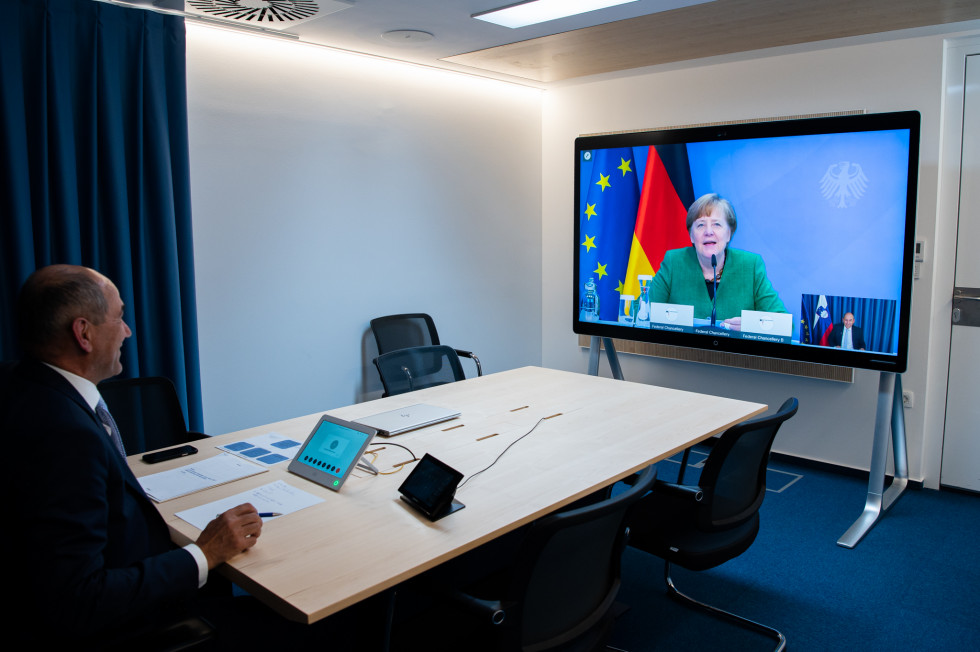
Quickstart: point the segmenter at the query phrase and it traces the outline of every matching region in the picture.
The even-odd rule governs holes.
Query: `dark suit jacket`
[[[44,634],[92,640],[147,624],[159,613],[196,596],[198,568],[191,554],[171,544],[168,528],[109,439],[98,418],[72,386],[62,376],[39,362],[26,360],[5,368],[0,376],[2,433],[9,453],[4,471],[5,561],[10,571],[5,593],[14,599],[15,608],[5,616],[15,618],[18,626],[36,628]]]
[[[841,346],[844,329],[843,323],[836,323],[833,327],[829,339],[830,346],[837,347]],[[856,326],[852,326],[852,342],[854,350],[861,350],[866,348],[862,329]]]

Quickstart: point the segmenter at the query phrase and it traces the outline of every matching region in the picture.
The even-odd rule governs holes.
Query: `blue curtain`
[[[18,287],[35,268],[56,262],[90,266],[110,277],[119,288],[133,336],[123,348],[124,376],[169,376],[178,388],[192,429],[201,430],[202,420],[190,202],[184,26],[182,18],[84,0],[0,0],[4,18],[0,23],[0,258],[0,359],[18,358],[13,310]]]
[[[897,353],[898,341],[898,313],[896,300],[861,298],[826,295],[828,309],[832,323],[840,324],[848,311],[854,315],[855,325],[861,328],[865,339],[866,350],[887,353]],[[804,316],[804,320],[811,319],[816,313],[819,295],[803,295],[801,311]]]

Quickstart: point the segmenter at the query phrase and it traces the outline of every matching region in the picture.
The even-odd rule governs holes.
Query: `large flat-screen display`
[[[912,278],[920,117],[916,111],[689,128],[578,137],[575,142],[575,248],[573,282],[573,329],[577,333],[895,372],[906,369]]]

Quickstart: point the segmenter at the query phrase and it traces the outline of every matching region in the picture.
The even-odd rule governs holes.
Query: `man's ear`
[[[78,317],[72,323],[72,330],[75,343],[86,353],[91,353],[94,347],[90,338],[92,333],[91,330],[92,324],[86,319],[82,317]]]

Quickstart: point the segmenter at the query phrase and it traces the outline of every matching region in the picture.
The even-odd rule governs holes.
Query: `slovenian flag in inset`
[[[816,342],[823,346],[829,346],[829,339],[831,331],[833,327],[833,322],[828,307],[828,302],[825,295],[820,295],[815,312],[816,316],[813,326],[811,335]]]

